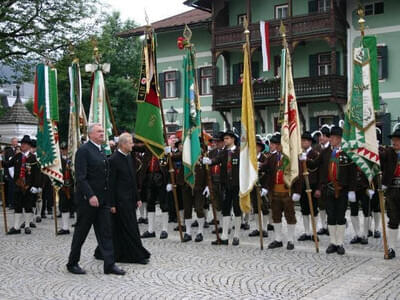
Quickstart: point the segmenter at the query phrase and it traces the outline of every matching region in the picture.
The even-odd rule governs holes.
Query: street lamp
[[[177,118],[178,112],[172,105],[167,111],[166,113],[168,122],[173,123],[175,122]]]

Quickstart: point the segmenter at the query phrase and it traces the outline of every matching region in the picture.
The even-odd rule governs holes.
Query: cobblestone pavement
[[[222,299],[363,299],[400,299],[400,258],[388,262],[383,259],[381,240],[370,238],[368,245],[349,246],[352,233],[351,226],[347,229],[345,245],[346,256],[325,255],[325,249],[328,244],[328,236],[323,236],[320,241],[321,251],[317,255],[312,242],[296,242],[294,251],[288,251],[284,248],[277,250],[259,250],[259,239],[247,237],[249,231],[241,231],[240,245],[236,247],[230,246],[213,246],[209,243],[214,237],[211,233],[211,229],[205,229],[205,240],[200,243],[191,242],[184,244],[180,243],[178,234],[171,229],[174,224],[170,224],[170,236],[166,241],[158,238],[144,240],[145,247],[149,249],[152,254],[150,265],[120,264],[127,272],[127,276],[121,277],[102,274],[102,263],[94,259],[92,255],[96,244],[93,232],[91,232],[82,252],[81,265],[89,274],[82,276],[73,275],[67,272],[65,266],[70,246],[72,235],[54,237],[54,220],[46,219],[29,235],[4,236],[3,220],[0,219],[0,299],[13,299],[17,300],[30,299]],[[298,215],[297,237],[301,232],[302,226],[301,217]],[[264,240],[265,248],[272,239],[272,234]],[[9,225],[13,216],[9,213]]]

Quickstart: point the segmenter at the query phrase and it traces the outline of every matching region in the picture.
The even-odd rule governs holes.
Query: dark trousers
[[[351,216],[358,216],[360,204],[363,212],[364,217],[368,217],[371,216],[371,209],[369,196],[366,194],[366,190],[365,189],[356,192],[356,202],[349,202],[351,212]]]
[[[223,216],[230,216],[232,207],[233,207],[235,217],[240,217],[242,214],[239,203],[239,186],[226,186],[221,189],[224,191],[224,196],[221,203]]]
[[[110,209],[105,207],[97,208],[81,204],[78,208],[78,213],[77,220],[71,246],[71,251],[69,256],[68,265],[71,266],[77,264],[80,259],[82,245],[83,245],[92,226],[93,225],[98,245],[104,260],[104,271],[108,270],[115,262],[114,257],[111,222]]]
[[[308,197],[306,190],[306,187],[303,187],[301,195],[300,202],[301,211],[302,215],[306,215],[304,216],[310,215],[310,209]],[[311,187],[311,193],[314,216],[317,216],[318,214],[318,200],[313,196],[314,194],[315,188]]]
[[[187,219],[191,219],[192,217],[192,210],[193,206],[195,207],[197,218],[204,218],[204,198],[202,194],[202,191],[198,190],[191,191],[193,190],[189,186],[185,184],[183,187],[183,196],[184,214],[184,218]]]
[[[69,200],[65,192],[61,189],[60,188],[59,195],[59,208],[62,213],[72,212],[73,210],[73,203],[72,194],[71,192]]]
[[[345,214],[347,206],[348,195],[348,191],[344,189],[341,190],[338,198],[335,198],[335,193],[334,188],[326,187],[326,203],[327,219],[328,225],[345,225],[346,221],[345,218]]]
[[[167,197],[166,186],[165,185],[157,186],[149,184],[147,187],[147,208],[148,212],[155,212],[155,207],[157,202],[159,202],[162,212],[168,212],[168,201]]]
[[[50,180],[46,180],[42,191],[42,199],[43,203],[41,215],[45,214],[45,209],[50,214],[52,213],[53,203],[54,201],[53,188],[51,184]]]
[[[377,190],[376,190],[371,200],[371,210],[376,213],[380,212],[381,211],[380,209],[379,194]]]
[[[389,219],[388,223],[388,227],[392,229],[398,229],[400,221],[400,188],[389,188],[386,193],[386,200],[387,214]]]
[[[218,182],[213,182],[212,191],[214,198],[215,207],[216,211],[221,211],[222,203],[221,205],[222,199],[222,193],[221,184]]]
[[[253,210],[254,214],[258,214],[258,202],[257,189],[258,188],[254,187],[250,194]],[[261,210],[263,215],[268,215],[269,212],[268,207],[268,203],[266,199],[266,197],[262,197],[261,200]]]
[[[14,202],[15,213],[22,213],[23,208],[26,213],[32,213],[32,206],[33,200],[35,196],[28,191],[23,192],[21,188],[16,186],[15,190],[14,199],[15,204]]]
[[[282,223],[282,215],[283,213],[288,224],[294,225],[297,222],[295,214],[294,203],[290,197],[288,192],[276,192],[272,191],[270,195],[271,202],[272,218],[274,223]]]
[[[6,180],[5,181],[5,188],[6,202],[8,206],[14,206],[14,196],[16,187],[13,179],[9,178]]]

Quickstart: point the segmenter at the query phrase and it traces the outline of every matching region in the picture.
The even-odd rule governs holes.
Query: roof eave
[[[211,4],[211,2],[209,7],[208,7],[196,4],[198,0],[186,0],[183,4],[191,7],[205,11],[211,13],[212,11]]]

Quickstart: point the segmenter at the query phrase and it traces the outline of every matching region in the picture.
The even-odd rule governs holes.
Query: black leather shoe
[[[326,228],[322,228],[316,233],[319,235],[329,235],[328,229]]]
[[[259,236],[260,232],[259,234],[259,230],[256,229],[254,230],[253,231],[249,233],[249,237],[254,237]]]
[[[47,218],[46,214],[42,214],[41,217],[42,219],[46,219]]]
[[[374,233],[373,237],[376,238],[380,238],[381,237],[381,233],[377,230],[375,230]]]
[[[180,226],[182,227],[182,232],[186,232],[186,226],[184,225]],[[176,226],[174,229],[174,231],[179,231],[179,226]]]
[[[328,248],[326,249],[326,253],[329,254],[331,254],[337,252],[337,246],[333,244],[329,244]]]
[[[234,236],[232,243],[233,246],[238,246],[239,244],[239,238],[235,237]]]
[[[209,222],[207,223],[212,226],[213,224],[214,226],[214,220],[212,220]],[[217,225],[221,224],[220,223],[217,219]]]
[[[247,223],[242,223],[240,228],[244,230],[249,230],[250,229],[250,225]]]
[[[199,225],[197,220],[196,219],[193,223],[192,221],[191,227],[193,228],[194,227],[198,227]]]
[[[388,259],[392,259],[395,258],[396,254],[395,256],[395,251],[391,248],[389,248],[388,253]]]
[[[218,240],[212,241],[212,243],[210,244],[215,245],[228,245],[229,243],[228,239],[224,240],[220,239],[218,242]]]
[[[218,229],[218,233],[222,234],[220,233],[222,233],[222,229],[220,226]],[[215,228],[213,231],[212,229],[212,234],[216,234]]]
[[[195,242],[199,242],[203,241],[203,235],[200,233],[199,233],[196,235]]]
[[[40,216],[37,216],[36,219],[36,223],[40,223],[42,221]]]
[[[372,237],[373,236],[373,232],[370,230],[368,230],[368,237]]]
[[[345,254],[345,250],[343,246],[344,245],[339,245],[341,246],[337,246],[337,254],[342,255],[344,255]]]
[[[361,238],[357,236],[354,236],[352,240],[351,239],[350,244],[356,244],[361,243]]]
[[[276,240],[272,242],[268,245],[268,249],[273,249],[281,247],[283,247],[283,245],[282,241],[276,241]]]
[[[114,264],[115,265],[112,265],[109,269],[104,271],[105,274],[123,275],[127,274],[126,273],[126,272],[118,267]]]
[[[293,250],[294,248],[294,244],[293,243],[289,241],[287,244],[287,250]]]
[[[152,238],[156,237],[155,232],[150,233],[149,231],[145,231],[142,235],[141,238]]]
[[[298,241],[306,241],[311,240],[311,235],[309,235],[305,233],[301,235],[298,239]]]
[[[203,228],[208,228],[211,226],[207,223],[209,222],[204,222]]]
[[[263,237],[266,238],[268,237],[268,232],[264,230],[263,231]]]
[[[315,242],[314,241],[314,235],[311,236],[311,241]],[[318,235],[317,237],[317,241],[319,241]]]
[[[188,242],[192,240],[192,236],[186,233],[185,233],[183,237],[183,238],[182,242],[185,243],[183,242]]]
[[[58,231],[57,234],[58,235],[66,235],[71,233],[69,232],[71,231],[62,229]]]
[[[148,220],[149,219],[145,218],[144,217],[143,224],[148,224]]]
[[[270,224],[267,225],[267,230],[270,231],[274,231],[274,226]]]
[[[167,239],[168,237],[168,233],[166,231],[162,231],[160,235],[160,239]]]
[[[139,218],[137,223],[140,224],[144,224],[144,218],[140,217]]]
[[[86,274],[86,271],[81,268],[78,264],[74,265],[68,265],[67,263],[67,269],[70,273],[80,275]]]
[[[136,264],[140,264],[145,265],[149,263],[149,260],[147,259],[144,259],[134,262]]]
[[[360,243],[364,245],[368,244],[368,238],[366,237],[362,237]]]
[[[25,222],[23,222],[20,227],[22,229],[24,229],[26,225]]]
[[[20,234],[21,232],[21,231],[19,228],[18,230],[13,227],[12,228],[11,227],[7,233],[9,235]]]
[[[29,225],[30,228],[36,228],[37,227],[36,224],[35,224],[32,222],[30,222]]]
[[[31,229],[28,227],[27,227],[24,229],[25,233],[26,234],[31,234]]]
[[[72,227],[76,227],[76,223],[74,223],[70,226]]]

